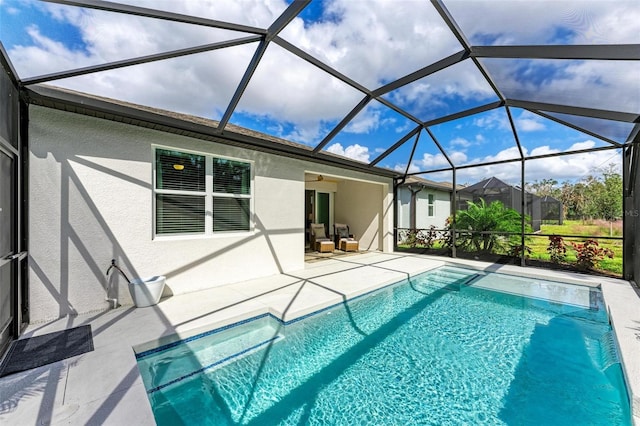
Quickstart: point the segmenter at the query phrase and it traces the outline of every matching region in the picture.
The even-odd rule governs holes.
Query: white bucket
[[[158,303],[162,295],[165,284],[166,278],[165,276],[154,276],[147,278],[140,278],[132,280],[129,284],[129,290],[134,303],[135,303],[136,307],[146,307],[154,305]]]

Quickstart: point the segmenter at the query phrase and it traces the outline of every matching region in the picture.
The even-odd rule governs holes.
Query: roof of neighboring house
[[[405,180],[400,186],[406,187],[410,185],[422,185],[427,188],[435,189],[444,191],[448,192],[452,192],[453,186],[451,182],[439,182],[426,179],[415,176],[408,176]],[[457,184],[457,190],[459,190],[465,187]]]
[[[457,187],[457,191],[486,194],[486,191],[494,191],[501,192],[500,189],[514,189],[519,192],[521,187],[517,186],[511,185],[495,177],[491,177],[468,186],[458,185]],[[448,182],[438,182],[414,176],[408,176],[401,186],[407,187],[411,185],[423,185],[424,187],[443,191],[452,192],[452,183]],[[561,201],[548,195],[541,197],[535,194],[525,191],[528,194],[541,199],[541,202],[556,203],[561,203]]]
[[[508,188],[518,191],[522,189],[518,186],[511,185],[495,177],[491,177],[466,187],[462,191],[466,192],[487,194],[487,193],[492,191],[495,193],[503,192],[500,190]],[[543,196],[539,196],[531,192],[525,191],[528,194],[536,198],[540,198],[541,202],[554,203],[561,203],[561,201],[548,195]]]
[[[541,201],[543,202],[556,203],[562,203],[561,201],[551,196],[547,195],[541,197]]]
[[[467,192],[476,192],[480,191],[484,192],[488,190],[498,190],[504,188],[513,188],[519,191],[520,189],[512,185],[508,184],[501,180],[495,177],[490,177],[474,184],[466,187],[463,190]]]

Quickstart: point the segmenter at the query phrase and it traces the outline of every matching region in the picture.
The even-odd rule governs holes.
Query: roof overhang
[[[336,156],[313,152],[313,148],[275,138],[235,126],[228,126],[221,132],[217,130],[215,121],[120,102],[104,98],[100,98],[50,86],[40,85],[33,85],[23,89],[22,98],[26,103],[98,118],[156,130],[177,135],[249,149],[346,169],[389,178],[397,178],[400,174],[394,171],[371,166]]]

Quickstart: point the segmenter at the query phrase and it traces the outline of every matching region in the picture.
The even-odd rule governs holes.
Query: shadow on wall
[[[38,254],[30,255],[29,263],[32,275],[43,285],[37,289],[32,286],[31,291],[44,289],[48,295],[43,291],[32,297],[33,321],[41,321],[96,310],[105,310],[116,305],[128,305],[133,303],[129,292],[127,280],[118,273],[107,276],[105,272],[113,259],[131,279],[140,277],[140,272],[119,242],[117,237],[82,181],[71,162],[62,162],[60,176],[60,210],[59,225],[54,222],[59,219],[52,215],[43,217],[43,221],[49,221],[45,226],[50,229],[60,227],[59,258],[54,260],[50,254],[55,248],[42,247],[33,251]],[[273,235],[303,234],[303,228],[291,228],[267,231],[260,218],[255,215],[256,232],[172,270],[160,270],[164,267],[159,264],[155,274],[168,276],[163,297],[174,295],[169,282],[171,278],[212,260],[225,252],[241,247],[252,240],[264,239],[278,272],[284,271],[272,240]],[[73,163],[124,181],[144,190],[151,197],[151,184],[109,169],[83,158],[73,157]],[[131,195],[133,191],[126,193],[114,193],[113,202],[122,206],[121,223],[127,223],[127,210],[134,208],[142,202]],[[147,224],[148,230],[143,231],[147,239],[151,239],[151,224]],[[57,307],[52,307],[51,298]],[[103,191],[110,190],[106,186]]]
[[[384,245],[382,239],[384,227],[384,219],[388,213],[389,206],[386,206],[387,210],[383,212],[382,184],[369,183],[347,180],[338,183],[338,191],[336,192],[335,209],[336,222],[349,224],[351,232],[356,235],[362,250],[382,250]]]

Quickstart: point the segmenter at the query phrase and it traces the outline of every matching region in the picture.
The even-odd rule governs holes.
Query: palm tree
[[[488,253],[507,250],[510,241],[518,236],[504,236],[498,234],[503,232],[510,233],[520,233],[522,224],[520,213],[513,209],[505,207],[501,201],[493,201],[488,206],[483,198],[476,202],[468,202],[468,209],[456,212],[456,229],[462,234],[456,239],[461,249],[471,249],[475,251]],[[526,223],[524,232],[530,232],[530,226]],[[465,229],[472,232],[464,232]]]

